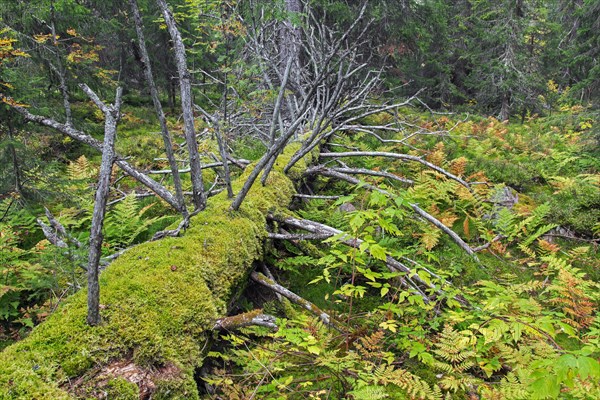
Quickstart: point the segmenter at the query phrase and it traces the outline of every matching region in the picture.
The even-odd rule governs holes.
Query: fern
[[[426,382],[417,376],[403,369],[396,369],[391,365],[382,365],[373,371],[373,378],[378,384],[386,386],[391,384],[397,386],[406,392],[411,398],[429,400],[429,399],[433,400],[442,399],[441,390],[436,386],[431,386]]]
[[[555,262],[561,265],[556,278],[548,289],[553,294],[549,302],[560,307],[565,315],[564,321],[576,329],[583,329],[591,326],[594,321],[594,314],[596,310],[596,303],[589,293],[597,293],[600,288],[598,284],[585,280],[582,274],[575,268],[571,267],[565,262],[561,263]]]
[[[506,236],[510,240],[514,239],[518,231],[516,224],[517,217],[512,211],[507,208],[502,208],[496,213],[496,218],[495,225],[498,232]]]
[[[499,385],[483,385],[481,390],[482,398],[493,400],[520,400],[529,398],[530,394],[526,386],[521,382],[516,374],[510,371],[500,382]]]
[[[386,391],[384,387],[378,386],[365,386],[358,389],[348,392],[348,394],[352,396],[352,399],[357,400],[377,400],[391,397]]]
[[[91,165],[89,161],[85,156],[86,155],[81,155],[77,160],[70,162],[67,166],[67,175],[70,180],[83,180],[93,178],[97,173],[97,169]]]
[[[443,360],[452,364],[458,364],[475,356],[475,352],[471,349],[475,343],[475,337],[471,335],[466,335],[456,331],[450,326],[450,325],[446,325],[441,333],[438,337],[434,352],[440,356]]]
[[[134,194],[126,196],[124,200],[118,203],[108,213],[104,224],[105,236],[108,243],[115,247],[120,248],[126,247],[137,241],[140,236],[148,232],[148,230],[153,224],[171,218],[167,216],[148,218],[144,216],[147,211],[157,203],[153,203],[138,210],[138,201]]]

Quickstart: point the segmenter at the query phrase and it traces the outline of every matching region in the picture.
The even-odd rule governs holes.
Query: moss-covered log
[[[263,240],[266,236],[265,214],[289,203],[294,191],[291,181],[280,172],[280,167],[270,175],[267,186],[255,185],[239,211],[229,212],[229,202],[223,194],[212,199],[205,211],[193,217],[191,227],[183,236],[142,244],[128,251],[109,266],[101,276],[101,326],[91,327],[86,324],[86,291],[81,291],[68,300],[27,338],[0,352],[0,399],[47,399],[92,398],[131,399],[144,398],[151,394],[153,399],[190,399],[199,398],[193,372],[202,364],[204,352],[216,319],[225,315],[231,298],[246,282],[254,261],[262,258]],[[244,175],[233,185],[238,191],[244,181]],[[284,159],[277,164],[286,165]]]

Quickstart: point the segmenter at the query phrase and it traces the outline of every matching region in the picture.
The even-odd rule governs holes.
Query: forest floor
[[[247,312],[258,308],[277,317],[277,332],[257,326],[220,334],[197,378],[200,395],[227,398],[346,398],[359,399],[398,398],[558,398],[600,398],[600,318],[597,313],[600,299],[600,134],[592,118],[582,107],[573,107],[546,117],[528,117],[521,123],[505,123],[486,117],[433,114],[404,110],[396,132],[374,130],[378,136],[353,131],[335,137],[322,151],[321,164],[296,181],[297,192],[326,198],[296,197],[289,210],[272,216],[270,231],[287,235],[307,233],[286,219],[308,220],[345,232],[316,240],[267,239],[264,267],[276,281],[323,310],[331,317],[330,323],[251,283],[230,312]],[[82,244],[87,240],[99,157],[65,140],[69,158],[52,166],[45,178],[34,178],[41,188],[37,201],[24,201],[16,193],[0,201],[0,277],[0,349],[24,337],[58,307],[59,303],[85,284],[79,264],[85,249],[57,249],[46,241],[34,219],[43,217],[45,205]],[[135,182],[115,176],[114,201],[105,225],[105,255],[149,239],[156,232],[176,222],[178,218],[166,205],[149,197],[123,196],[136,190]],[[117,148],[145,170],[165,170],[161,139],[146,107],[129,107],[122,121]],[[401,153],[423,159],[460,179],[453,179],[421,164],[383,156],[335,157],[332,152]],[[237,142],[233,147],[235,158],[253,160],[261,156],[262,146],[250,140]],[[98,134],[98,117],[87,104],[73,107]],[[398,115],[383,113],[368,117],[364,125],[383,126],[397,122]],[[208,163],[217,145],[208,135],[202,143]],[[440,229],[416,211],[415,206],[441,222],[448,230]],[[451,230],[475,253],[470,255],[446,232]],[[42,135],[34,144],[41,148],[58,139]],[[219,182],[218,173],[206,169],[205,182]],[[390,267],[390,258],[404,265],[410,272]],[[339,180],[331,171],[359,181]],[[381,176],[364,175],[365,169]],[[172,128],[181,127],[172,119]]]

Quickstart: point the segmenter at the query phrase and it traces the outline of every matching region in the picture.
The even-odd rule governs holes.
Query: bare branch
[[[41,228],[44,235],[49,242],[54,245],[61,248],[66,248],[69,246],[62,239],[59,235],[57,231],[53,229],[42,221],[41,219],[37,219],[36,221]]]
[[[318,234],[287,234],[269,233],[268,236],[269,239],[284,240],[320,240],[328,238],[332,236],[332,235],[328,233]]]
[[[230,160],[228,160],[228,164],[232,164],[242,168],[242,169],[249,164],[251,164],[249,160],[242,159],[236,160],[230,158]],[[211,168],[222,167],[224,163],[220,162],[214,162],[216,163],[202,164],[200,169],[206,169]],[[150,174],[154,174],[158,175],[165,174],[169,174],[173,172],[170,170],[152,170],[147,173]],[[177,171],[181,174],[190,172],[192,170],[189,168],[184,168]]]
[[[440,221],[431,215],[421,208],[416,204],[410,204],[414,211],[419,215],[451,237],[452,240],[476,261],[479,262],[479,260],[473,249],[466,243],[451,229],[446,226]]]
[[[52,128],[76,140],[88,145],[98,151],[103,152],[104,144],[91,136],[68,125],[60,123],[52,119],[30,113],[26,108],[19,106],[12,105],[11,107],[29,121]],[[147,187],[164,200],[176,210],[181,211],[179,204],[174,196],[163,186],[135,168],[120,156],[116,154],[117,158],[115,162],[124,172],[142,184]],[[5,98],[1,94],[0,98]]]
[[[410,203],[411,208],[419,215],[448,235],[460,247],[478,262],[480,262],[478,258],[468,244],[467,244],[453,231],[433,216],[427,213],[416,204]],[[306,174],[312,174],[317,173],[326,176],[328,176],[343,180],[356,185],[361,184],[368,189],[377,191],[388,196],[393,197],[393,194],[372,184],[364,183],[358,179],[346,174],[321,166],[307,168]],[[338,153],[330,153],[334,155]]]
[[[275,324],[276,319],[274,316],[262,313],[262,310],[259,309],[248,312],[232,316],[221,318],[216,321],[213,327],[213,330],[234,330],[253,325],[266,327],[273,330],[277,330],[278,326]]]
[[[178,170],[177,163],[174,156],[172,140],[168,128],[167,121],[162,108],[151,68],[150,59],[147,50],[143,30],[143,25],[136,0],[129,0],[133,15],[136,31],[138,38],[138,45],[141,57],[141,62],[145,78],[150,90],[151,96],[160,125],[165,151],[171,170],[175,192],[175,198],[179,204],[179,208],[185,219],[188,213],[184,200],[182,185]]]
[[[88,306],[87,323],[92,326],[100,324],[99,301],[100,291],[98,279],[102,243],[103,239],[102,230],[110,188],[110,180],[112,169],[116,156],[114,148],[118,121],[120,116],[120,108],[122,92],[122,88],[118,87],[114,106],[106,106],[91,89],[82,84],[82,88],[103,112],[105,117],[104,139],[101,163],[97,190],[96,190],[90,235],[90,240],[87,273],[88,283]]]
[[[193,194],[193,202],[196,209],[201,210],[206,207],[206,195],[204,192],[202,174],[195,132],[191,86],[191,79],[187,64],[185,48],[182,38],[173,15],[165,0],[156,0],[157,5],[161,11],[173,43],[174,51],[174,56],[176,61],[179,78],[180,93],[184,124],[184,131],[189,155],[191,171],[191,178]]]
[[[75,238],[68,234],[66,230],[62,224],[58,221],[48,209],[49,208],[45,208],[45,214],[51,226],[59,236],[65,239],[69,242],[76,246],[78,248],[80,248],[84,245],[80,242]]]
[[[323,224],[305,219],[301,220],[290,217],[282,219],[277,219],[270,215],[269,218],[276,220],[290,226],[317,234],[328,234],[332,237],[337,235],[340,236],[339,240],[350,247],[359,248],[363,241],[360,239],[352,237],[344,232]],[[417,274],[404,264],[390,256],[386,256],[386,265],[391,272],[405,272],[409,278],[413,279],[428,290],[432,290],[436,293],[442,294],[441,290],[437,288],[432,284],[427,283],[420,278]],[[425,295],[424,300],[425,302],[429,303],[430,301],[429,297]]]
[[[318,195],[298,194],[294,194],[293,197],[303,198],[308,199],[319,199],[332,200],[336,200],[340,198],[342,196],[334,196]]]
[[[283,296],[294,303],[299,305],[310,312],[319,317],[320,320],[325,324],[341,332],[339,325],[331,316],[309,301],[301,297],[282,286],[273,280],[268,278],[264,274],[254,271],[251,275],[252,280],[266,287]]]
[[[487,243],[485,244],[472,249],[474,253],[475,252],[479,252],[484,250],[488,248],[494,243],[507,237],[499,233],[499,235],[497,235],[491,240]]]
[[[459,177],[419,157],[403,154],[384,152],[366,152],[359,151],[355,152],[324,153],[319,154],[322,157],[332,158],[347,157],[359,157],[363,156],[370,157],[385,157],[394,158],[407,161],[412,161],[420,163],[433,170],[459,183],[471,191],[472,190],[469,184]]]
[[[383,177],[406,184],[411,185],[415,182],[406,178],[400,177],[391,173],[384,171],[378,171],[362,168],[350,168],[344,167],[346,168],[330,168],[330,170],[347,174],[356,174],[369,175],[374,176]],[[318,168],[319,166],[315,167]]]

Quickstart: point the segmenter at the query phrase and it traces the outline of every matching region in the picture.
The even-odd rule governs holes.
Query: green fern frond
[[[352,396],[352,399],[357,400],[377,400],[391,397],[386,391],[384,387],[378,386],[365,386],[358,389],[351,391],[347,393]]]
[[[408,393],[411,398],[427,400],[435,400],[442,399],[441,390],[436,386],[431,386],[426,382],[417,376],[403,369],[396,369],[391,365],[383,365],[375,369],[373,373],[376,383],[383,385],[394,385]]]

